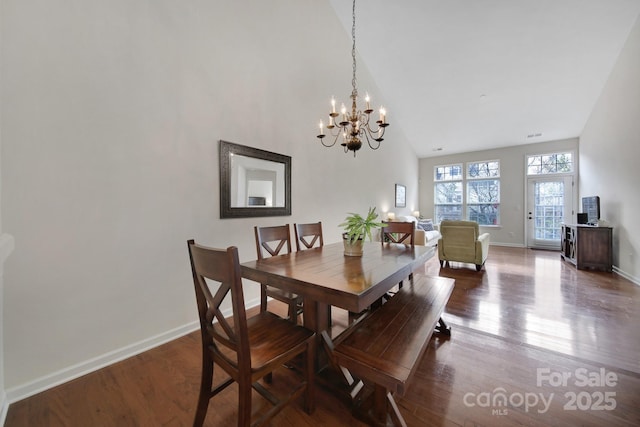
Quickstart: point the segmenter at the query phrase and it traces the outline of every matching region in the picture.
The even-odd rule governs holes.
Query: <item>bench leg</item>
[[[339,378],[347,387],[347,397],[351,403],[356,402],[357,398],[365,384],[360,380],[353,377],[349,370],[335,363],[335,361],[329,356],[328,362],[336,373],[338,373]],[[322,343],[325,350],[326,354],[332,354],[334,347],[333,342],[326,331],[322,331],[321,334]]]
[[[435,327],[435,331],[443,334],[449,336],[451,335],[451,328],[445,323],[441,317],[440,317],[438,321],[438,325]]]
[[[400,427],[408,427],[400,412],[398,407],[391,393],[384,387],[376,384],[374,387],[374,391],[371,404],[372,404],[372,424],[376,426],[388,426],[388,416],[389,414],[393,426]]]
[[[407,427],[407,425],[399,410],[399,409],[391,393],[387,393],[388,403],[388,409],[394,426]]]

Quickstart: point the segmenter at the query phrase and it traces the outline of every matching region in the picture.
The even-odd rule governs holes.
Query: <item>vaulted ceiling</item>
[[[389,121],[406,135],[419,158],[575,137],[580,135],[597,99],[640,12],[640,0],[359,0],[356,5],[356,42],[359,59],[371,74],[381,94],[370,94],[385,99]],[[350,39],[352,20],[352,0],[330,0]],[[346,62],[350,57],[350,50],[344,53]]]

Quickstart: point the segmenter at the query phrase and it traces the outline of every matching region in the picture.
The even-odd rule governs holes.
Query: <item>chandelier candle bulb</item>
[[[331,102],[332,108],[332,113],[335,113],[335,100],[332,96]]]

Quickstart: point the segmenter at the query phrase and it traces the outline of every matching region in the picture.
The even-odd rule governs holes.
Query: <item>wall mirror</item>
[[[284,155],[221,140],[219,149],[220,187],[220,218],[229,218],[275,216],[284,216],[291,215],[291,157]]]

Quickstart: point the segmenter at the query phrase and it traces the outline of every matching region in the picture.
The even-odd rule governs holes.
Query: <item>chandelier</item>
[[[345,154],[352,150],[355,158],[356,153],[362,146],[365,139],[371,149],[375,150],[379,148],[385,132],[385,128],[390,125],[386,121],[386,110],[381,107],[379,111],[379,116],[376,129],[372,129],[371,125],[370,116],[373,111],[370,107],[370,97],[366,94],[364,111],[359,110],[357,106],[358,90],[357,91],[356,67],[355,0],[353,0],[352,18],[352,61],[353,65],[351,103],[351,112],[342,104],[340,113],[336,112],[335,99],[331,98],[331,109],[329,115],[329,122],[326,127],[333,142],[325,143],[324,123],[321,121],[319,125],[320,133],[317,137],[324,147],[333,147],[341,136]]]

